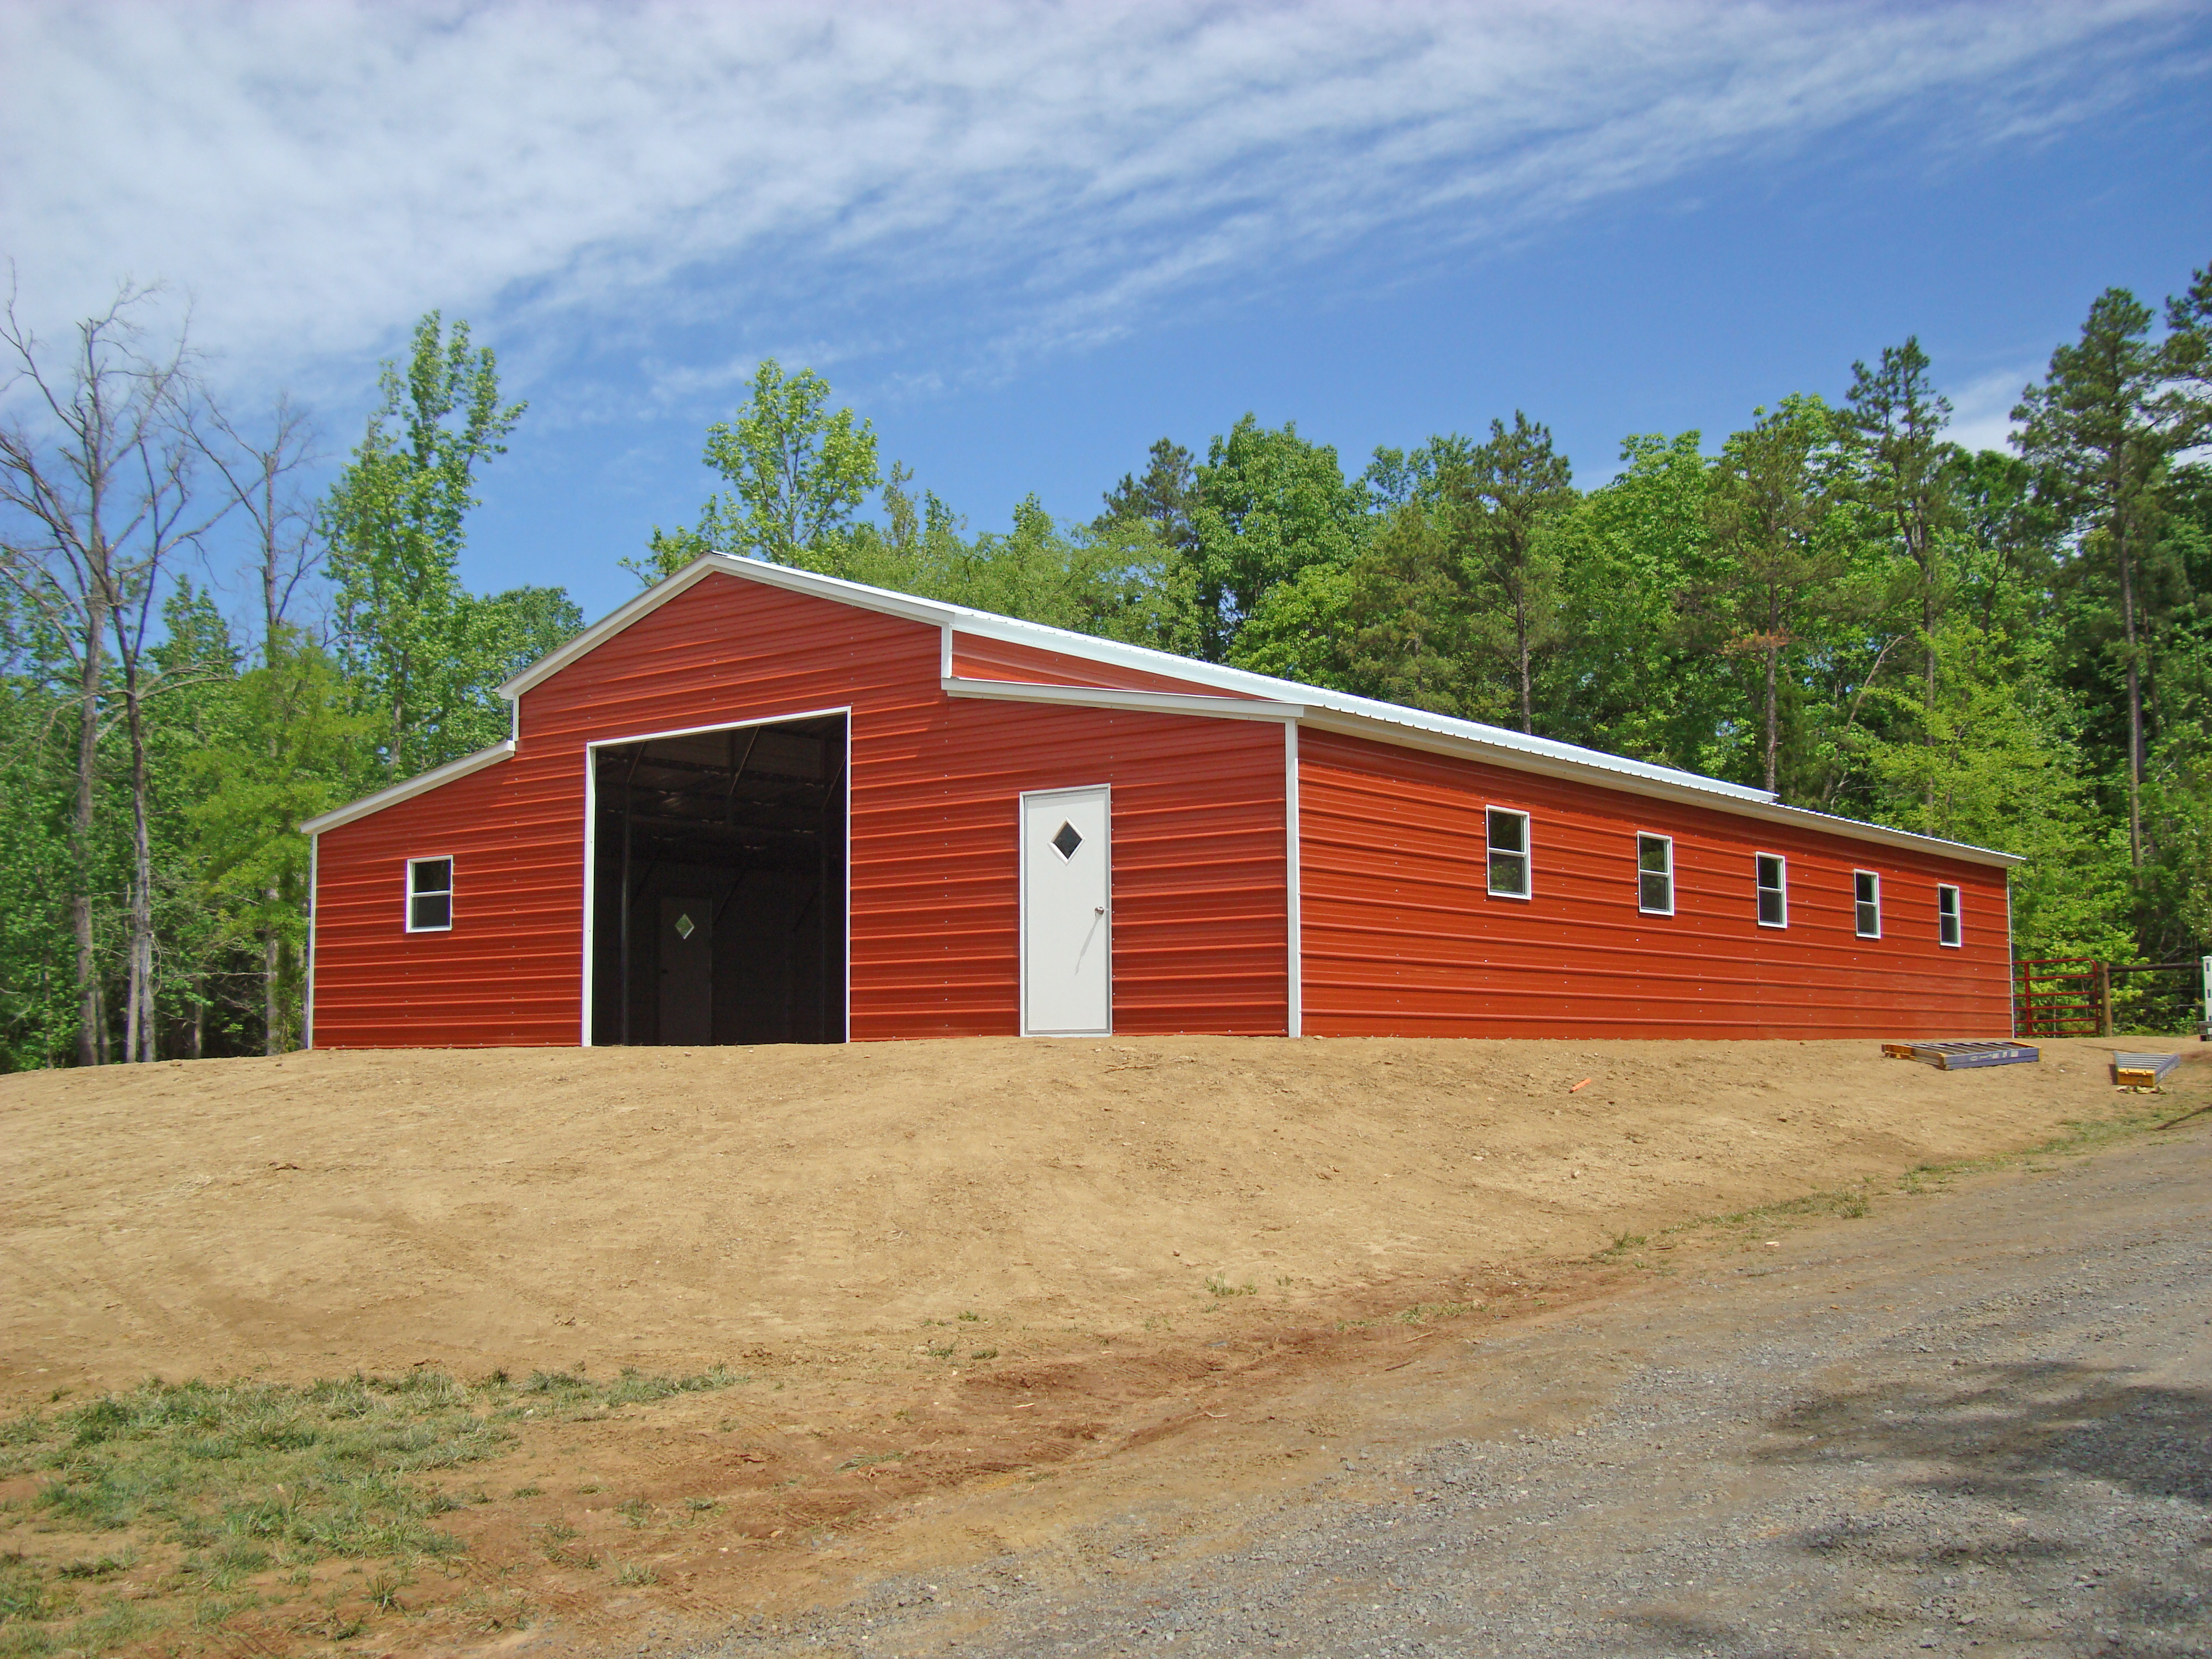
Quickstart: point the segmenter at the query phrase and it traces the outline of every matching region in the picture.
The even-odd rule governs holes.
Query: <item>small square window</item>
[[[1668,836],[1644,834],[1638,836],[1638,910],[1647,914],[1672,915],[1674,908],[1672,840]]]
[[[1960,947],[1963,942],[1963,934],[1960,889],[1954,885],[1942,884],[1937,887],[1939,941],[1942,946]]]
[[[1879,875],[1874,872],[1862,871],[1854,872],[1856,931],[1860,938],[1878,939],[1881,936],[1881,924]]]
[[[408,861],[406,932],[449,931],[453,924],[453,860],[450,857],[414,859]]]
[[[1530,869],[1528,813],[1492,807],[1486,811],[1488,892],[1494,896],[1526,899],[1530,896]]]
[[[1786,860],[1779,855],[1759,854],[1755,856],[1758,917],[1759,926],[1779,928],[1787,927],[1788,915],[1786,872]]]

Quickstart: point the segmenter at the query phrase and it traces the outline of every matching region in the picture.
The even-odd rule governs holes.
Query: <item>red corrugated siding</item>
[[[952,656],[954,674],[961,677],[1026,683],[1090,686],[1251,699],[1248,694],[1126,666],[1100,663],[1028,646],[955,632]]]
[[[1280,1032],[1288,1018],[1283,738],[1276,725],[947,699],[939,688],[940,635],[935,628],[715,574],[672,599],[523,696],[518,754],[506,762],[321,836],[318,890],[315,1036],[317,1047],[574,1043],[581,1028],[585,743],[851,706],[851,1035],[857,1039],[1014,1032],[1018,1022],[1016,798],[1022,791],[1109,782],[1114,792],[1115,1018],[1120,1031]],[[400,925],[404,860],[446,852],[456,857],[455,927],[445,935],[406,934]]]
[[[1299,736],[1304,1030],[1319,1035],[1822,1037],[1856,1035],[1975,1036],[2010,1035],[2008,945],[2004,873],[1987,867],[1310,730]],[[1484,808],[1493,804],[1530,812],[1534,898],[1525,902],[1487,895]],[[1639,830],[1674,837],[1677,915],[1646,917],[1637,910],[1635,838]],[[1790,927],[1777,931],[1755,925],[1753,852],[1779,853],[1789,860]],[[1854,934],[1852,871],[1881,874],[1885,937],[1863,940]],[[1941,881],[1962,889],[1964,948],[1937,944],[1935,886]]]

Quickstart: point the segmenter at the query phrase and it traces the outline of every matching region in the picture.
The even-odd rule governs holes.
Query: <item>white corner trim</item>
[[[424,793],[510,757],[516,751],[517,741],[513,737],[307,821],[298,827],[312,838]]]
[[[1301,831],[1300,827],[1299,726],[1297,721],[1285,722],[1286,914],[1287,922],[1287,1035],[1293,1038],[1303,1036],[1303,970]]]
[[[311,832],[307,934],[303,1006],[302,1051],[313,1050],[313,1045],[317,930],[319,909],[319,837]]]
[[[1310,712],[1302,705],[1240,698],[1024,682],[1003,681],[945,676],[940,687],[949,696],[1192,715],[1210,718],[1294,723]]]

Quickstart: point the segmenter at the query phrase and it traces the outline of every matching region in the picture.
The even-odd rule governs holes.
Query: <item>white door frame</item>
[[[1113,959],[1112,949],[1114,893],[1111,856],[1112,785],[1097,784],[1020,793],[1017,803],[1015,843],[1018,873],[1018,985],[1020,1007],[1019,1032],[1024,1037],[1039,1035],[1031,1029],[1029,1004],[1028,951],[1029,937],[1028,854],[1023,835],[1030,802],[1065,796],[1105,797],[1107,826],[1105,856],[1106,866],[1105,957],[1107,1018],[1103,1033],[1044,1033],[1041,1035],[1112,1035],[1114,1020]]]
[[[846,745],[843,793],[843,962],[842,992],[843,1042],[850,1042],[852,834],[854,728],[852,705],[775,714],[762,717],[586,740],[583,749],[584,781],[583,908],[580,1047],[592,1047],[593,969],[596,893],[597,750],[724,731],[744,730],[842,715],[845,722]]]

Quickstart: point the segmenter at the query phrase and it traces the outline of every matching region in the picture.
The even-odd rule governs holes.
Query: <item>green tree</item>
[[[1359,481],[1376,506],[1387,512],[1418,501],[1433,507],[1439,500],[1442,480],[1455,471],[1464,471],[1473,464],[1477,445],[1462,434],[1437,434],[1409,452],[1378,445]]]
[[[470,608],[475,627],[474,650],[484,685],[495,687],[519,674],[582,632],[586,623],[583,613],[563,587],[525,586],[474,601]]]
[[[645,559],[622,562],[647,584],[658,582],[708,553],[755,558],[836,574],[849,554],[857,510],[882,482],[874,428],[848,409],[829,410],[831,387],[811,368],[787,377],[772,357],[757,366],[748,404],[734,422],[711,425],[702,459],[727,482],[730,494],[709,496],[696,527],[668,532],[654,528]]]
[[[1845,489],[1871,521],[1868,530],[1905,566],[1921,644],[1924,741],[1932,744],[1938,667],[1936,635],[1948,592],[1943,557],[1953,525],[1955,500],[1948,475],[1954,449],[1942,438],[1952,406],[1936,389],[1929,375],[1930,362],[1912,336],[1900,347],[1884,348],[1876,369],[1855,362],[1852,381],[1836,423],[1845,468]]]
[[[1238,668],[1298,682],[1365,696],[1368,679],[1353,668],[1354,639],[1369,617],[1353,567],[1315,563],[1268,587],[1237,632],[1229,660]],[[1202,633],[1220,613],[1201,601],[1198,606]]]
[[[262,1047],[268,1054],[284,1052],[299,1042],[303,1000],[309,845],[298,825],[361,792],[369,781],[363,761],[378,728],[375,717],[356,708],[338,664],[299,630],[280,623],[264,663],[240,675],[229,693],[220,725],[196,745],[185,765],[192,799],[185,809],[198,896],[222,941],[246,944],[258,957]]]
[[[209,508],[194,489],[203,399],[182,336],[149,351],[143,318],[152,293],[125,286],[106,311],[79,324],[75,347],[59,361],[20,319],[11,295],[0,323],[0,350],[11,359],[7,389],[20,393],[15,417],[0,422],[0,580],[74,664],[76,773],[70,836],[78,870],[70,902],[79,994],[78,1062],[102,1058],[105,1018],[98,973],[92,866],[99,830],[100,744],[111,720],[119,718],[128,743],[128,810],[132,827],[125,1053],[131,1061],[151,1057],[154,953],[147,702],[168,688],[149,657],[150,628],[171,572],[229,504]]]
[[[2130,865],[2139,870],[2144,863],[2142,790],[2149,736],[2145,720],[2144,686],[2151,617],[2148,613],[2147,566],[2163,520],[2162,493],[2178,434],[2162,419],[2172,361],[2148,341],[2151,312],[2124,290],[2114,289],[2097,297],[2075,342],[2056,349],[2043,384],[2027,388],[2013,417],[2022,424],[2017,441],[2069,524],[2080,577],[2112,611],[2116,621],[2106,653],[2120,674],[2124,727],[2124,777]]]
[[[478,467],[500,453],[527,404],[501,405],[495,353],[472,347],[468,325],[457,320],[448,337],[435,311],[418,323],[404,372],[387,362],[379,376],[382,401],[369,418],[364,437],[325,500],[321,518],[335,592],[337,637],[345,670],[382,721],[382,744],[388,771],[400,776],[471,751],[500,726],[483,685],[485,623],[459,580],[458,568]]]
[[[1348,678],[1360,694],[1459,717],[1493,720],[1503,711],[1480,672],[1478,601],[1450,529],[1450,510],[1432,513],[1416,494],[1390,515],[1349,571]]]
[[[1140,522],[1149,526],[1158,544],[1187,554],[1197,545],[1191,515],[1199,498],[1193,456],[1188,449],[1163,436],[1152,446],[1143,477],[1126,473],[1117,485],[1102,496],[1104,511],[1092,521],[1092,530],[1104,534],[1115,526]]]
[[[1493,419],[1489,439],[1465,463],[1441,472],[1437,485],[1448,504],[1455,550],[1474,597],[1477,641],[1504,668],[1522,732],[1534,732],[1534,690],[1537,658],[1559,639],[1560,565],[1559,547],[1547,532],[1575,501],[1569,459],[1555,451],[1550,430],[1516,410],[1511,428]]]
[[[2027,857],[2011,881],[2015,950],[2022,957],[2087,955],[2107,961],[2132,959],[2136,948],[2128,927],[2128,870],[2124,848],[2106,834],[2081,777],[2081,761],[2064,707],[2037,659],[2041,648],[1956,618],[1941,626],[1933,640],[1939,668],[1934,702],[1926,701],[1925,688],[1875,692],[1900,704],[1916,728],[1904,740],[1873,742],[1868,763],[1887,804],[1882,820],[1916,832],[2011,850]]]
[[[1310,443],[1297,434],[1294,422],[1275,429],[1263,428],[1249,412],[1226,434],[1210,441],[1206,462],[1197,469],[1198,504],[1192,513],[1195,574],[1202,628],[1201,653],[1209,662],[1234,661],[1237,636],[1271,588],[1314,567],[1346,568],[1360,549],[1367,529],[1363,489],[1345,479],[1334,447]]]
[[[1713,556],[1705,508],[1713,466],[1701,452],[1699,434],[1637,434],[1622,441],[1620,473],[1587,495],[1555,527],[1561,548],[1560,643],[1542,684],[1553,735],[1624,754],[1713,775],[1732,771],[1744,724],[1727,663],[1698,647],[1698,629],[1686,623],[1683,599],[1711,577]]]
[[[1685,593],[1686,609],[1705,624],[1705,635],[1725,655],[1759,663],[1757,703],[1762,787],[1778,792],[1782,783],[1782,733],[1786,663],[1826,615],[1832,591],[1849,564],[1823,533],[1830,508],[1817,463],[1831,436],[1829,410],[1816,398],[1791,397],[1772,413],[1759,409],[1753,426],[1730,436],[1714,470],[1705,508],[1715,556],[1709,575]]]
[[[1185,655],[1198,643],[1198,623],[1194,583],[1187,563],[1160,543],[1148,520],[1108,520],[1089,526],[1060,526],[1032,495],[1016,506],[1011,534],[965,537],[960,522],[933,495],[926,497],[923,520],[901,536],[885,537],[860,526],[848,544],[842,574],[872,585]]]

